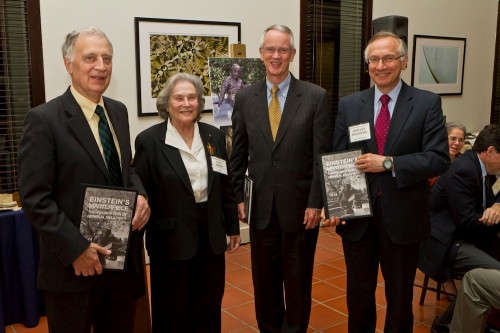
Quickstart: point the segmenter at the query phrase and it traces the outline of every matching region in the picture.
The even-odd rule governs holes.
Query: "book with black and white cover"
[[[111,187],[96,185],[82,184],[82,190],[80,206],[80,232],[89,241],[111,250],[111,254],[107,256],[100,256],[101,264],[105,270],[125,270],[127,262],[127,256],[129,248],[129,242],[131,231],[131,224],[134,214],[137,200],[138,192],[132,189],[126,188]]]
[[[342,220],[346,220],[372,216],[372,209],[366,174],[355,168],[355,159],[363,154],[362,149],[354,149],[345,151],[329,153],[320,155],[319,159],[320,167],[320,175],[322,179],[322,188],[325,213],[327,218],[334,217],[338,217]]]

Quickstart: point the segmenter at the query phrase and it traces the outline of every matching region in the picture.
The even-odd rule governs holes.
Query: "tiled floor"
[[[347,313],[345,292],[346,288],[346,281],[345,266],[340,238],[335,232],[333,228],[321,228],[316,252],[313,285],[313,303],[310,321],[310,332],[334,332],[338,333],[347,332]],[[226,288],[223,302],[222,325],[222,332],[233,332],[242,333],[258,331],[255,316],[250,261],[250,244],[246,244],[234,253],[227,255],[226,280]],[[418,305],[421,289],[415,286],[413,307],[415,319],[414,328],[415,333],[429,332],[429,328],[434,317],[442,312],[448,304],[444,296],[441,301],[436,301],[436,294],[428,291],[424,306]],[[382,332],[384,323],[386,304],[384,294],[384,284],[382,278],[379,274],[379,282],[376,294],[378,311],[377,331]],[[42,318],[38,327],[29,329],[18,323],[7,328],[6,333],[47,333],[46,317]],[[420,284],[423,278],[421,273],[417,272],[416,282]]]

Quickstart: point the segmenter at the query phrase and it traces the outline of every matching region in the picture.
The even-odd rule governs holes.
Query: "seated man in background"
[[[451,325],[450,332],[457,333],[467,332],[468,333],[483,333],[485,328],[489,311],[493,308],[500,309],[500,271],[492,269],[484,269],[478,268],[467,272],[463,277],[460,289],[458,295]]]
[[[444,282],[451,277],[452,273],[462,275],[474,268],[500,269],[500,263],[498,259],[491,256],[493,247],[498,246],[499,239],[497,235],[499,229],[500,211],[500,205],[494,203],[493,193],[488,175],[496,175],[500,170],[500,127],[493,125],[488,125],[479,134],[471,151],[467,151],[451,165],[447,172],[439,177],[432,189],[430,201],[431,236],[422,242],[418,268],[434,280]],[[451,303],[447,310],[433,322],[432,332],[448,332],[455,304]]]

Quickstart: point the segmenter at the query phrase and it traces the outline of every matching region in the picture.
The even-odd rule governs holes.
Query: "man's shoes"
[[[442,323],[439,322],[438,317],[436,317],[433,322],[431,329],[431,333],[449,333],[450,329],[450,324],[446,324]]]

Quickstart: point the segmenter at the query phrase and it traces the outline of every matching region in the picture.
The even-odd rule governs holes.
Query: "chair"
[[[429,282],[430,278],[428,275],[424,275],[424,279],[422,285],[415,283],[414,282],[414,286],[421,288],[422,288],[421,294],[419,302],[419,305],[423,305],[427,291],[431,291],[436,292],[436,300],[440,300],[442,294],[449,296],[456,296],[456,294],[447,292],[448,291],[443,290],[442,285],[442,283],[436,281],[436,287],[429,286]],[[457,274],[451,277],[455,280],[461,280],[462,276]]]

